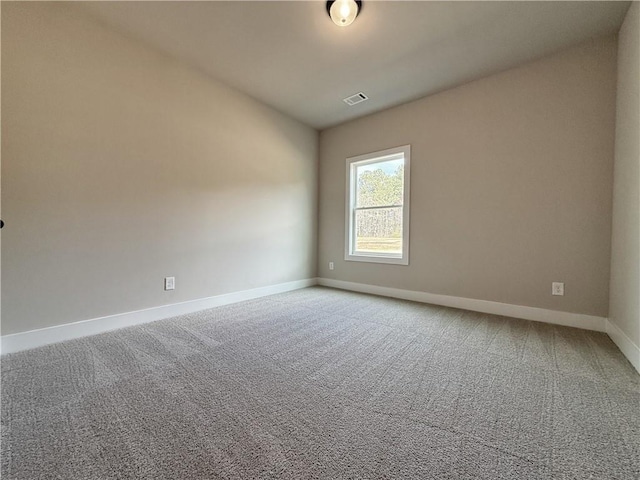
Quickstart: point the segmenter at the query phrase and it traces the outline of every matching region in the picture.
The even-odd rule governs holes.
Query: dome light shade
[[[361,1],[349,0],[331,0],[327,2],[327,10],[333,22],[339,26],[347,26],[353,23],[359,12],[361,7]]]

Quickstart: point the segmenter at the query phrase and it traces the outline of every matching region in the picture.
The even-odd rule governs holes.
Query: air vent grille
[[[347,105],[352,106],[362,102],[368,100],[368,98],[364,93],[360,92],[355,94],[343,99],[343,100]]]

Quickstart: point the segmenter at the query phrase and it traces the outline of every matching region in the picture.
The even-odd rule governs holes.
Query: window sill
[[[345,261],[351,261],[371,263],[396,264],[394,265],[409,265],[408,257],[397,257],[380,255],[364,254],[345,254]]]

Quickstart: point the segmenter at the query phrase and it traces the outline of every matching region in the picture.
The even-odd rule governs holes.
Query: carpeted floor
[[[640,377],[605,334],[315,287],[2,357],[2,479],[305,479],[638,479],[640,475]]]

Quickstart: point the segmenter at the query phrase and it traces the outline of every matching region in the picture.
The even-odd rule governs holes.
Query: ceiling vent
[[[364,93],[360,92],[356,94],[355,94],[343,99],[343,100],[347,105],[352,106],[362,102],[368,100],[368,98]]]

